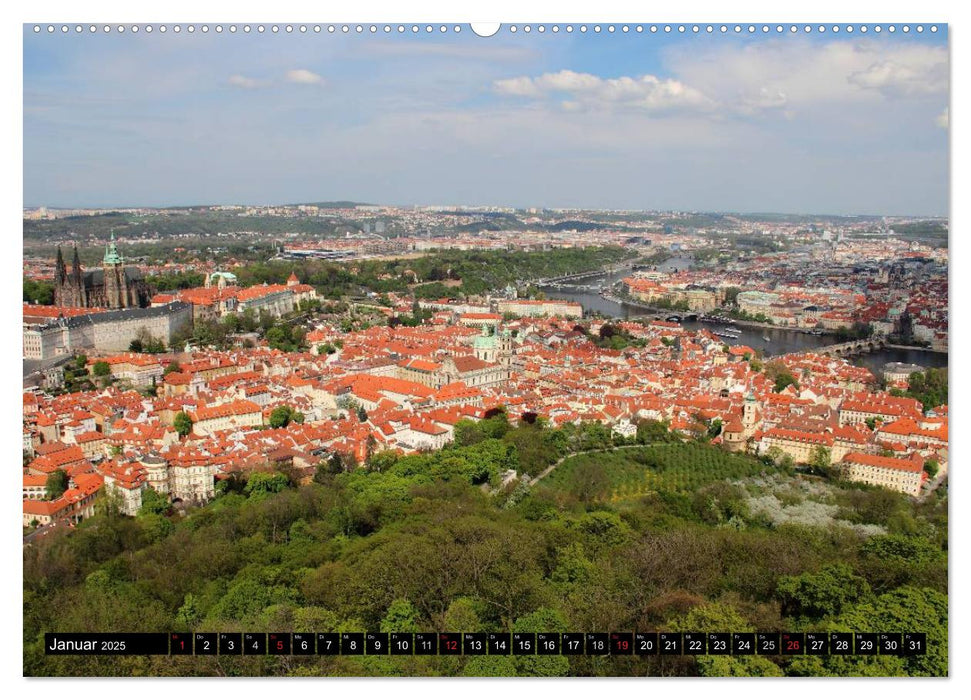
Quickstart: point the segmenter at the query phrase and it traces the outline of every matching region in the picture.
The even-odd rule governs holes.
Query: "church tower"
[[[65,287],[67,280],[67,275],[66,266],[60,245],[58,246],[54,279],[54,306],[65,306]]]
[[[124,266],[124,260],[118,252],[113,231],[112,230],[110,241],[106,248],[103,265],[105,295],[107,306],[112,309],[127,308],[132,305],[126,280]]]
[[[742,423],[745,430],[746,434],[751,434],[754,430],[759,418],[759,409],[758,404],[753,393],[749,392],[744,399]]]
[[[63,285],[67,278],[66,266],[60,245],[57,249],[56,267],[55,274],[55,286]]]
[[[76,244],[73,253],[72,268],[68,286],[70,290],[71,298],[70,306],[79,307],[88,307],[87,290],[85,284],[78,251]]]
[[[513,341],[511,332],[508,328],[504,328],[499,335],[499,361],[504,367],[508,367],[512,364],[513,348]]]

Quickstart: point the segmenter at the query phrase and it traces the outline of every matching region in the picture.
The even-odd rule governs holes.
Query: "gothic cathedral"
[[[106,248],[102,269],[83,271],[75,245],[71,269],[69,273],[60,248],[58,246],[54,285],[54,302],[56,306],[73,307],[118,309],[144,307],[149,305],[151,292],[140,271],[134,267],[125,267],[123,257],[118,253],[113,232]]]

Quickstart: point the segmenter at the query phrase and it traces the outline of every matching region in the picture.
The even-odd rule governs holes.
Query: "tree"
[[[175,360],[171,360],[166,366],[163,371],[163,376],[166,376],[172,373],[176,373],[181,372],[181,365]]]
[[[381,631],[386,632],[416,632],[420,631],[419,620],[420,616],[419,612],[409,600],[405,599],[395,599],[388,608],[384,617],[381,622],[380,627]]]
[[[908,377],[908,388],[906,395],[919,401],[923,404],[925,411],[948,402],[948,376],[946,368],[933,368],[923,372],[915,372]]]
[[[829,476],[831,471],[831,453],[830,449],[822,445],[818,445],[811,451],[809,463],[815,473],[824,476]]]
[[[652,419],[645,419],[638,422],[637,426],[636,439],[639,444],[647,444],[672,441],[673,435],[669,432],[668,428],[663,422]]]
[[[372,458],[374,455],[377,448],[377,441],[373,434],[369,432],[365,444],[365,462],[369,469],[372,467]]]
[[[605,323],[601,325],[598,334],[601,339],[609,339],[615,335],[620,331],[617,327],[610,324]]]
[[[139,514],[138,521],[139,519],[144,535],[149,542],[159,542],[170,534],[175,528],[173,522],[163,515],[153,513],[144,515]]]
[[[482,607],[479,602],[471,598],[460,597],[453,600],[444,614],[444,625],[446,629],[451,629],[475,632],[482,631],[483,626],[481,620],[480,612]]]
[[[158,354],[165,351],[165,343],[163,339],[151,335],[147,328],[141,327],[137,332],[135,337],[131,342],[129,348],[131,352],[144,352],[152,354]]]
[[[377,451],[377,444],[375,440],[375,444],[367,461],[367,466],[370,471],[380,473],[389,471],[397,462],[399,458],[399,454],[392,450],[385,450]],[[369,441],[374,437],[369,436]]]
[[[273,493],[278,493],[287,488],[289,481],[287,477],[281,473],[253,472],[248,477],[244,493],[248,495],[265,495]]]
[[[44,280],[35,280],[23,277],[23,301],[26,303],[34,303],[42,305],[50,305],[54,303],[54,288],[53,284]]]
[[[176,617],[176,623],[183,629],[187,631],[192,631],[201,618],[197,605],[195,597],[192,593],[186,593],[183,600],[183,604],[178,610]]]
[[[366,422],[368,419],[368,414],[366,410],[363,406],[358,406],[356,413],[359,421],[362,423]]]
[[[297,348],[292,341],[290,333],[287,327],[282,325],[276,325],[267,330],[265,336],[268,343],[271,348],[281,350],[287,352],[291,352]]]
[[[45,487],[47,500],[53,500],[60,497],[67,489],[69,485],[69,478],[66,471],[62,469],[56,469],[47,476]]]
[[[331,454],[326,463],[328,473],[333,474],[338,474],[346,471],[345,462],[342,456],[338,451]]]
[[[468,419],[462,419],[457,422],[454,427],[454,443],[456,446],[463,447],[475,444],[482,441],[484,438],[483,431],[477,423]]]
[[[186,437],[192,430],[193,422],[189,414],[183,411],[181,411],[174,416],[173,426],[180,437]]]
[[[285,406],[279,406],[272,411],[270,415],[269,422],[271,428],[276,429],[285,427],[294,419],[295,413],[293,409],[289,406],[283,405]]]
[[[932,479],[936,477],[939,471],[940,466],[938,461],[934,459],[931,459],[924,462],[923,470],[927,473],[928,477]]]
[[[331,472],[328,465],[328,461],[322,460],[315,465],[313,480],[314,483],[325,485],[330,483]]]
[[[108,377],[111,373],[111,367],[107,362],[103,361],[98,361],[93,364],[92,368],[92,372],[94,376],[99,377]]]
[[[792,384],[797,390],[799,386],[796,378],[783,362],[779,361],[774,361],[766,364],[764,369],[767,376],[774,381],[774,390],[777,394]]]
[[[170,504],[167,497],[158,493],[153,487],[146,487],[142,493],[142,503],[137,516],[142,517],[150,515],[165,515],[170,509]]]
[[[816,573],[808,572],[795,576],[782,576],[777,586],[777,594],[782,601],[782,614],[788,617],[801,617],[817,618],[838,615],[844,608],[861,600],[870,595],[870,588],[865,578],[856,575],[848,564],[841,562],[824,567]]]

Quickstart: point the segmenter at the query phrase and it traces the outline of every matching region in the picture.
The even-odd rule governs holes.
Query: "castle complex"
[[[123,258],[118,252],[113,232],[103,260],[103,268],[84,272],[81,267],[78,251],[75,246],[71,269],[69,273],[61,250],[58,246],[54,285],[54,306],[65,307],[123,309],[149,306],[151,295],[150,290],[137,267],[125,267]]]

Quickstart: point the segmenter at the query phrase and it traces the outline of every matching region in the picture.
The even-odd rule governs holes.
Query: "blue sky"
[[[343,199],[390,204],[490,204],[520,206],[943,215],[948,211],[948,52],[946,34],[733,34],[500,34],[482,39],[466,29],[459,34],[214,34],[46,34],[24,29],[24,205],[61,207],[300,202]]]

